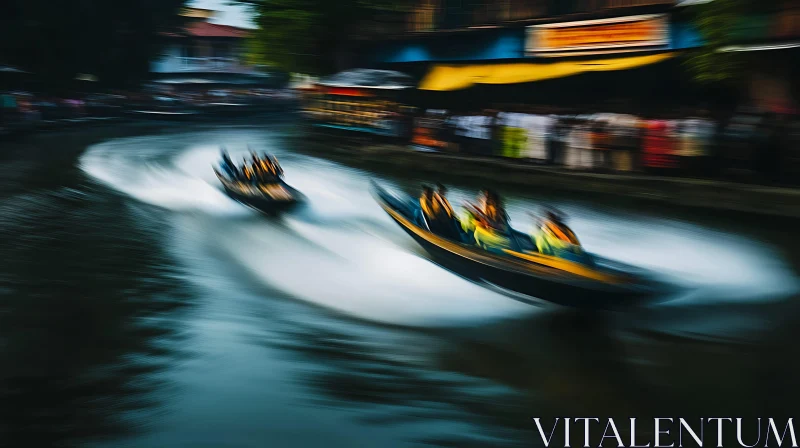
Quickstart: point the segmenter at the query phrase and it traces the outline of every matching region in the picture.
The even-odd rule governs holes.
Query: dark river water
[[[622,313],[589,314],[547,305],[532,306],[463,279],[434,264],[375,203],[369,192],[370,179],[405,190],[420,184],[413,173],[374,174],[296,152],[299,129],[288,120],[265,119],[257,124],[133,125],[42,135],[0,144],[0,439],[2,446],[185,447],[276,447],[541,446],[532,417],[790,416],[798,399],[797,269],[800,257],[794,222],[741,216],[720,216],[611,203],[600,198],[507,191],[511,220],[526,229],[527,213],[546,202],[568,211],[572,226],[591,252],[659,271],[687,290],[667,303]],[[230,200],[219,189],[211,168],[224,144],[238,161],[250,148],[274,152],[284,165],[287,181],[309,197],[306,206],[278,218],[266,218]],[[454,205],[476,194],[473,186],[451,185]]]

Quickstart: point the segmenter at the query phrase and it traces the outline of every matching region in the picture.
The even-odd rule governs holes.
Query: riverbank
[[[655,176],[640,174],[614,174],[578,172],[561,168],[521,163],[497,158],[415,151],[403,145],[362,143],[358,144],[332,143],[328,141],[311,140],[297,143],[311,153],[333,159],[349,165],[377,170],[413,172],[416,177],[434,176],[451,177],[456,175],[460,178],[493,184],[622,198],[649,203],[657,203],[697,209],[741,212],[769,216],[800,218],[800,189],[747,184],[715,180]]]
[[[7,123],[0,123],[0,139],[6,139],[30,136],[38,133],[51,131],[85,127],[101,123],[122,123],[127,124],[143,122],[205,122],[256,116],[263,114],[281,112],[286,103],[275,102],[268,104],[251,105],[247,104],[209,104],[192,110],[188,109],[165,110],[141,108],[131,108],[117,111],[112,115],[96,115],[78,116],[66,118],[21,120]]]
[[[405,146],[389,144],[377,144],[367,141],[344,143],[339,139],[321,140],[310,138],[307,132],[299,132],[289,146],[313,155],[331,159],[352,166],[388,173],[400,173],[422,179],[436,179],[444,182],[462,180],[499,186],[570,193],[608,199],[613,198],[645,205],[667,204],[693,210],[729,211],[766,216],[784,217],[793,219],[800,218],[800,189],[747,184],[714,180],[628,174],[613,174],[578,172],[561,168],[521,163],[505,159],[415,151]],[[191,126],[183,120],[158,117],[154,120],[125,118],[60,120],[46,129],[78,131],[88,126],[110,125],[119,130],[120,126],[128,128],[163,126],[175,121]],[[237,124],[252,125],[252,118],[240,117],[244,122],[231,117]],[[273,112],[257,116],[276,118]],[[204,116],[202,120],[189,120],[205,122],[212,117]],[[37,132],[22,133],[32,138]]]

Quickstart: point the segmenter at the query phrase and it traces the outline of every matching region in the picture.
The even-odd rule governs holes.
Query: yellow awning
[[[672,52],[651,55],[580,61],[566,61],[550,63],[516,63],[473,65],[438,65],[433,67],[418,87],[422,90],[449,91],[467,88],[477,84],[508,84],[532,82],[569,76],[590,71],[605,71],[624,70],[660,62],[674,56]]]

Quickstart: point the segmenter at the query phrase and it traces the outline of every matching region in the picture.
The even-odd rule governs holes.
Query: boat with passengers
[[[473,205],[466,207],[466,217],[460,220],[445,208],[444,218],[437,220],[426,207],[426,192],[419,200],[410,196],[394,194],[375,184],[374,192],[378,202],[395,222],[430,254],[441,265],[466,278],[504,291],[517,293],[566,306],[602,309],[615,309],[666,297],[672,288],[653,273],[586,252],[574,235],[565,235],[564,244],[554,248],[531,236],[514,229],[507,222],[492,229],[480,223],[482,211]]]
[[[300,192],[287,184],[283,178],[283,170],[276,157],[266,154],[261,156],[252,151],[250,161],[245,158],[241,166],[234,164],[227,152],[223,149],[221,163],[214,170],[226,193],[236,201],[267,214],[271,214],[291,207],[298,204],[302,200],[303,196]]]

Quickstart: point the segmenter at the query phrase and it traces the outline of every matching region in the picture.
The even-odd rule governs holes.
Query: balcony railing
[[[180,57],[180,71],[201,71],[205,72],[212,71],[228,71],[237,69],[242,67],[238,59],[227,57]]]

